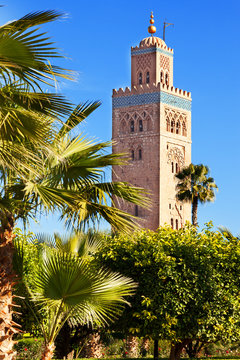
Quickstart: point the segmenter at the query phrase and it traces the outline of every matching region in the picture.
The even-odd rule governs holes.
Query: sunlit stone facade
[[[131,88],[113,90],[112,103],[113,110],[112,127],[112,137],[114,142],[113,151],[117,153],[128,153],[130,160],[129,165],[113,167],[113,180],[127,181],[134,185],[141,186],[151,192],[152,205],[150,211],[124,202],[119,203],[120,208],[137,216],[142,227],[154,230],[166,223],[170,225],[175,229],[179,228],[187,221],[191,221],[191,204],[181,203],[176,200],[176,183],[175,174],[184,166],[188,165],[191,161],[191,92],[184,91],[173,86],[173,50],[167,46],[163,40],[155,36],[151,36],[142,40],[138,47],[131,47]]]

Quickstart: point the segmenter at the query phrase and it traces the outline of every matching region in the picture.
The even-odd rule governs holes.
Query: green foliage
[[[197,227],[197,214],[198,202],[204,203],[207,202],[214,201],[215,197],[214,189],[219,189],[215,183],[213,178],[208,176],[209,174],[209,168],[202,164],[197,165],[191,164],[183,169],[175,176],[178,180],[177,187],[176,185],[177,191],[176,198],[181,201],[186,202],[192,202],[192,224]]]
[[[97,326],[102,326],[119,316],[126,302],[125,297],[134,293],[136,285],[131,279],[112,272],[95,265],[89,258],[89,254],[88,250],[94,251],[94,240],[90,238],[78,235],[69,237],[69,243],[64,242],[58,235],[57,239],[57,248],[50,247],[43,242],[32,241],[32,243],[27,241],[27,237],[23,235],[18,230],[18,234],[15,240],[15,267],[21,277],[21,281],[19,281],[19,292],[24,295],[23,302],[30,314],[30,322],[33,323],[32,316],[39,325],[46,344],[53,344],[60,330],[67,320],[72,325],[82,324],[81,325],[89,324]],[[30,266],[32,266],[32,273],[30,273]],[[33,255],[31,259],[31,252]],[[24,323],[25,326],[29,325]]]
[[[190,164],[189,166],[182,169],[176,176],[179,181],[177,185],[178,192],[177,197],[180,201],[189,201],[193,202],[195,196],[200,202],[204,203],[208,201],[213,201],[215,197],[214,190],[218,188],[214,181],[213,177],[208,177],[209,172],[209,168],[206,166],[201,164],[199,165]]]
[[[23,338],[19,340],[17,344],[15,344],[14,348],[17,352],[17,359],[20,360],[36,360],[40,359],[42,351],[43,345],[43,339],[41,338],[31,338],[23,337]]]
[[[41,246],[36,246],[35,235],[32,233],[23,234],[21,229],[15,228],[15,234],[16,236],[14,242],[15,248],[16,250],[14,254],[13,263],[15,272],[18,274],[18,280],[14,288],[14,292],[16,297],[15,302],[20,307],[19,314],[15,314],[15,319],[21,326],[24,331],[32,334],[37,335],[41,332],[39,325],[31,309],[29,294],[27,286],[33,287],[34,279],[38,271],[39,267],[39,253]]]
[[[11,80],[16,81],[22,80],[32,86],[36,85],[40,82],[50,83],[54,82],[55,77],[71,78],[68,71],[60,68],[58,66],[50,65],[49,60],[51,58],[62,57],[52,41],[46,36],[46,33],[38,33],[39,25],[55,20],[64,15],[53,10],[41,11],[30,13],[19,19],[10,22],[0,27],[0,51],[1,55],[0,60],[0,73],[3,80],[7,83]]]
[[[240,249],[237,241],[226,241],[220,233],[212,231],[210,223],[207,228],[198,234],[194,227],[188,226],[176,232],[168,227],[159,229],[156,233],[148,231],[142,231],[131,236],[120,235],[114,238],[106,238],[105,243],[97,254],[97,261],[115,271],[119,271],[126,276],[130,276],[139,283],[136,294],[131,301],[132,308],[126,308],[123,316],[117,323],[116,328],[139,335],[149,335],[154,338],[170,339],[173,343],[188,338],[193,340],[198,339],[204,342],[212,342],[221,339],[225,340],[229,339],[234,340],[240,336],[239,322],[240,318],[239,305],[239,293]]]

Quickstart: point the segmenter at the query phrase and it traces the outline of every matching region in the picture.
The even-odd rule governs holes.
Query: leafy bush
[[[17,352],[17,360],[36,360],[40,359],[42,351],[43,343],[43,339],[41,338],[23,338],[19,340],[17,344],[15,344],[14,348]]]

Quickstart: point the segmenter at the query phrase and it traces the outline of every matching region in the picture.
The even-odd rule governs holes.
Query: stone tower
[[[151,192],[152,205],[150,211],[131,204],[120,202],[119,207],[123,210],[137,216],[142,227],[154,230],[166,223],[176,229],[180,228],[186,221],[191,221],[191,205],[187,203],[181,203],[176,200],[176,183],[175,174],[183,167],[191,163],[191,93],[180,89],[173,86],[173,50],[161,39],[152,35],[142,40],[138,47],[131,47],[131,88],[113,90],[112,102],[113,114],[112,123],[113,153],[127,153],[130,159],[129,165],[113,167],[112,177],[114,181],[127,181],[133,185],[142,187]],[[155,26],[149,26],[149,32],[154,33]],[[149,23],[153,24],[153,15]]]

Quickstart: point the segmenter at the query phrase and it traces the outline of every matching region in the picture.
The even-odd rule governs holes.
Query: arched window
[[[180,125],[179,121],[177,121],[176,126],[176,134],[180,134]]]
[[[164,79],[163,71],[161,71],[160,76],[160,82],[163,83]]]
[[[142,73],[140,71],[138,80],[139,84],[142,84]]]
[[[178,230],[178,219],[176,219],[176,230]]]
[[[187,133],[186,124],[187,123],[183,122],[182,127],[182,134],[183,136],[187,136]]]
[[[168,78],[168,74],[166,72],[165,77],[165,84],[168,85],[169,79]]]
[[[172,217],[171,219],[171,227],[173,230],[174,226],[174,222]]]
[[[138,205],[135,205],[135,215],[137,218],[138,214],[139,216]]]
[[[134,159],[134,150],[131,151],[131,157],[133,161]]]
[[[126,132],[126,122],[123,120],[121,123],[120,129],[120,133],[123,134],[127,133]]]
[[[148,71],[146,74],[146,83],[148,84],[150,81],[150,74]]]
[[[139,131],[142,132],[143,130],[143,122],[140,118],[139,123]]]
[[[171,133],[174,133],[175,131],[175,123],[173,119],[171,122]]]
[[[168,118],[166,121],[166,130],[169,131],[170,131],[170,121]]]
[[[139,149],[139,160],[143,159],[142,158],[142,151],[143,150]]]
[[[130,124],[130,131],[133,132],[134,132],[134,121],[132,120]]]
[[[174,173],[174,162],[171,162],[172,169],[172,173]]]
[[[152,122],[150,117],[147,117],[147,122],[146,120],[147,124],[147,131],[151,131],[152,129]]]

